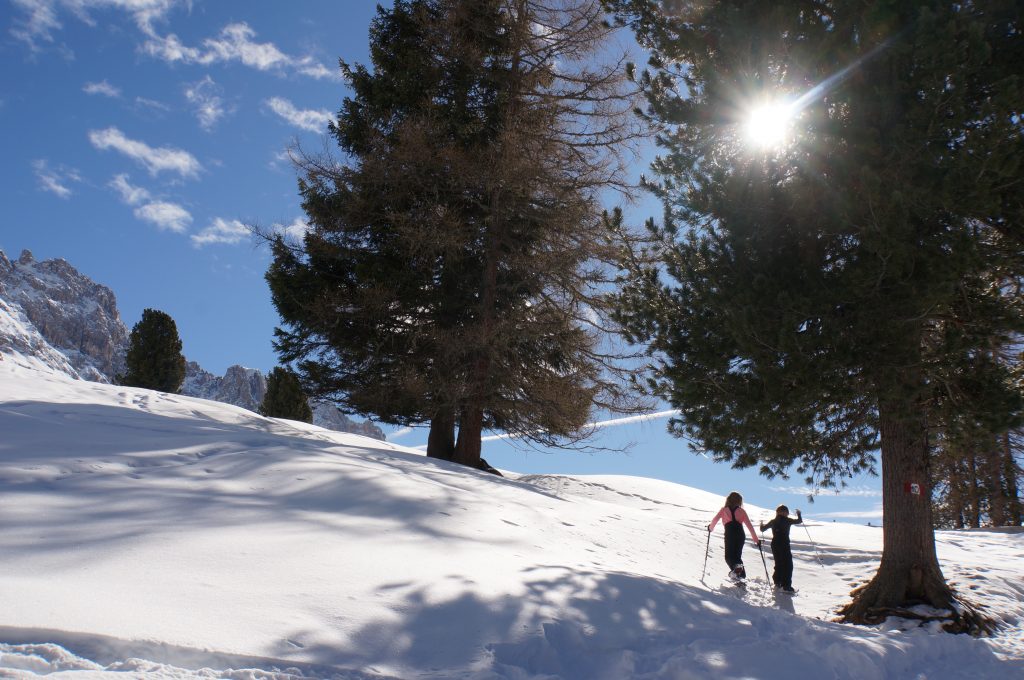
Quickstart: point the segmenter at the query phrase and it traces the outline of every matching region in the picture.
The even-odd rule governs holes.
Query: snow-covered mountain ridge
[[[116,376],[124,372],[130,332],[119,315],[115,295],[108,287],[95,283],[63,259],[37,261],[29,250],[24,250],[14,262],[0,250],[0,356],[27,366],[42,368],[75,378],[104,383],[116,383]],[[217,376],[203,369],[198,363],[190,361],[180,393],[230,404],[256,411],[266,391],[266,379],[261,371],[237,365],[229,367],[224,376]],[[382,431],[371,422],[354,422],[330,404],[314,403],[314,423],[323,427],[384,439]]]
[[[877,628],[833,624],[833,611],[877,568],[882,538],[877,528],[809,520],[793,534],[796,598],[767,590],[760,555],[748,542],[744,555],[752,580],[744,591],[725,583],[720,531],[709,538],[704,527],[722,501],[719,495],[659,480],[624,477],[495,476],[436,460],[397,445],[254,414],[241,408],[200,399],[70,379],[0,361],[0,571],[0,675],[21,678],[52,674],[63,679],[165,678],[483,680],[683,680],[829,678],[844,680],[981,680],[1024,675],[1024,533],[1004,531],[942,531],[936,538],[946,577],[1003,625],[991,639],[975,639],[893,621]],[[755,520],[767,517],[764,508],[746,507]]]
[[[64,260],[58,259],[37,262],[30,251],[24,250],[18,260],[12,261],[0,250],[0,299],[4,300],[13,316],[17,309],[46,343],[65,357],[74,370],[73,377],[109,383],[112,376],[123,372],[129,333],[117,310],[115,296],[110,289],[94,282],[80,273]],[[10,344],[6,324],[0,328],[0,351]],[[45,363],[57,371],[67,373],[59,363],[46,358]],[[31,332],[23,321],[24,330]],[[39,346],[38,338],[32,344]],[[48,352],[41,350],[40,357]]]

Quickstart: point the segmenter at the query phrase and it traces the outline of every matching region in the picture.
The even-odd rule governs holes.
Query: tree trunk
[[[443,409],[431,419],[427,448],[427,456],[452,461],[454,453],[454,415],[450,409]]]
[[[1019,495],[1018,476],[1019,472],[1014,459],[1011,443],[1010,432],[1003,434],[1002,440],[1004,475],[1006,482],[1006,493],[1008,504],[1008,521],[1013,526],[1021,526],[1024,522],[1021,500]]]
[[[968,476],[968,494],[970,513],[970,526],[974,528],[980,528],[981,524],[981,504],[982,494],[979,486],[977,456],[976,451],[973,444],[971,444],[967,454]]]
[[[961,529],[966,526],[966,514],[963,489],[964,485],[961,465],[960,461],[953,460],[949,463],[948,468],[949,472],[946,481],[949,488],[949,501],[951,508],[951,512],[954,518],[954,528]],[[945,452],[947,456],[950,452]]]
[[[986,449],[984,457],[985,469],[987,479],[988,497],[988,508],[990,524],[994,527],[1006,526],[1006,512],[1007,505],[1006,486],[1003,481],[1003,458],[999,441],[997,437],[993,437],[991,443]]]
[[[495,322],[495,306],[497,298],[497,248],[492,226],[485,240],[485,263],[480,296],[481,300],[479,316],[480,336],[477,347],[477,356],[471,368],[468,389],[468,398],[460,413],[458,439],[455,448],[453,460],[467,466],[479,468],[482,445],[483,408],[489,392],[492,344]]]
[[[896,610],[917,604],[927,604],[939,609],[951,609],[952,594],[941,571],[936,554],[932,521],[930,472],[926,424],[921,416],[899,416],[900,411],[884,404],[880,408],[880,426],[883,498],[883,551],[878,571],[870,582],[853,593],[855,599],[840,611],[845,621],[856,623],[879,623]]]
[[[471,467],[479,467],[482,447],[481,441],[482,437],[482,429],[483,411],[476,403],[465,408],[460,417],[458,439],[455,449],[454,461]]]

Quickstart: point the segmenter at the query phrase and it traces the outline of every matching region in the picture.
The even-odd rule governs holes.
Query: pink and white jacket
[[[712,531],[721,519],[724,525],[734,520],[741,523],[746,526],[752,539],[756,542],[759,540],[746,512],[741,506],[731,509],[727,506],[722,508],[714,518],[709,526],[708,531]]]

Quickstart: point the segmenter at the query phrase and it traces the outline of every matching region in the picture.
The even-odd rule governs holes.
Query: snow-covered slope
[[[295,677],[574,680],[741,678],[1018,678],[1024,671],[1024,534],[987,531],[939,533],[939,552],[948,578],[1005,624],[994,638],[982,640],[916,629],[850,627],[830,622],[834,610],[877,566],[881,536],[877,528],[810,521],[806,534],[793,531],[798,596],[775,595],[765,588],[760,554],[748,543],[745,554],[749,573],[760,578],[743,591],[723,584],[722,536],[714,534],[705,571],[706,523],[722,501],[717,495],[657,480],[622,477],[498,477],[441,462],[384,442],[260,416],[240,408],[182,396],[77,381],[1,362],[0,374],[0,675],[60,674],[56,677],[216,677],[280,679]],[[749,506],[755,521],[767,511]]]

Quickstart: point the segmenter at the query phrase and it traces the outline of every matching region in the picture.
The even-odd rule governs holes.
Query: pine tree
[[[260,413],[265,416],[294,420],[311,423],[313,418],[313,414],[307,397],[303,390],[298,376],[291,370],[278,366],[273,369],[268,377],[266,393],[260,407]]]
[[[588,62],[609,34],[596,0],[570,0],[552,5],[534,0],[400,0],[391,10],[380,9],[371,29],[371,68],[343,66],[352,91],[331,130],[345,158],[300,158],[300,188],[311,229],[300,246],[277,239],[273,244],[274,261],[266,276],[284,326],[276,331],[278,351],[283,361],[294,362],[316,398],[332,399],[347,409],[393,423],[429,422],[428,455],[478,465],[482,429],[493,428],[548,444],[577,438],[594,405],[627,410],[635,406],[614,376],[620,368],[601,331],[608,312],[607,289],[619,220],[601,214],[598,192],[622,186],[616,147],[637,135],[620,69],[594,67]]]
[[[132,329],[129,340],[129,347],[126,358],[126,374],[119,379],[123,385],[157,390],[170,393],[177,393],[185,379],[186,361],[182,353],[182,344],[174,320],[164,312],[152,309],[145,309],[140,320]]]
[[[915,602],[951,610],[953,597],[935,555],[931,501],[932,436],[952,411],[985,415],[998,432],[1020,416],[1019,395],[1012,394],[1007,366],[984,359],[993,344],[1007,346],[1024,322],[1019,303],[1011,294],[1022,274],[1022,155],[1020,59],[1024,57],[1020,8],[1005,0],[970,2],[704,2],[680,0],[610,0],[606,4],[653,50],[649,70],[640,77],[650,100],[647,114],[663,125],[652,188],[665,204],[665,223],[651,228],[664,270],[639,270],[622,297],[622,314],[635,340],[647,340],[658,358],[652,385],[682,412],[670,429],[737,467],[758,466],[766,476],[785,475],[792,465],[815,486],[839,486],[847,475],[874,469],[874,453],[881,450],[884,544],[879,571],[843,611],[847,621],[872,622]],[[779,143],[757,147],[745,136],[751,111],[770,103],[788,113],[792,127]]]

